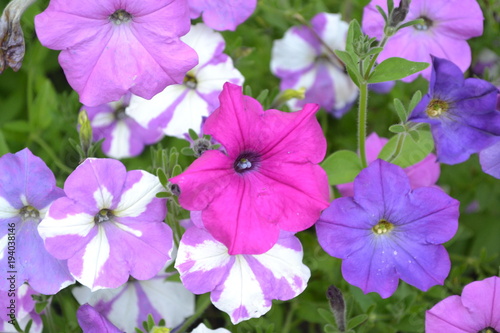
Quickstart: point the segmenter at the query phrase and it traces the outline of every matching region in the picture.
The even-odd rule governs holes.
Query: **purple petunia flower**
[[[300,241],[290,233],[284,232],[274,246],[267,252],[257,255],[230,255],[226,246],[216,240],[204,229],[194,226],[187,229],[182,238],[179,247],[175,267],[180,272],[181,280],[186,288],[196,294],[211,292],[211,301],[219,309],[227,313],[234,324],[253,318],[258,318],[270,310],[273,299],[286,300],[294,298],[305,289],[310,276],[310,271],[302,262],[303,253]]]
[[[29,333],[41,333],[43,328],[43,323],[40,315],[35,310],[35,302],[31,296],[37,293],[27,284],[22,284],[18,289],[13,292],[6,292],[2,291],[2,295],[0,298],[0,305],[2,309],[0,316],[0,332],[18,332],[11,323],[12,319],[11,313],[21,328],[25,329],[29,321],[32,320],[32,324]],[[43,271],[45,278],[47,278],[46,271]]]
[[[142,323],[147,320],[148,315],[151,314],[156,323],[164,319],[167,327],[173,328],[179,325],[188,317],[194,314],[195,302],[194,295],[185,288],[180,282],[164,281],[169,276],[165,273],[161,273],[151,279],[144,281],[131,280],[117,289],[105,289],[92,292],[86,287],[77,287],[72,290],[73,294],[79,303],[83,304],[87,303],[94,307],[96,311],[119,329],[128,332],[135,332],[134,327],[142,327]]]
[[[127,172],[123,164],[118,161],[110,159],[92,159],[84,160],[67,179],[64,186],[66,196],[58,199],[51,205],[46,216],[39,225],[38,229],[48,251],[58,259],[68,259],[68,266],[71,273],[79,282],[95,291],[102,288],[116,288],[125,283],[130,275],[139,280],[149,279],[156,275],[170,258],[173,244],[172,231],[163,221],[166,214],[166,204],[165,199],[156,198],[156,194],[163,189],[157,177],[144,171],[136,170]]]
[[[127,94],[118,101],[109,103],[94,107],[83,107],[87,112],[93,131],[93,140],[97,141],[104,138],[102,145],[102,150],[106,155],[117,159],[137,156],[141,154],[145,145],[153,144],[159,141],[163,135],[161,131],[155,128],[145,128],[140,125],[132,118],[127,115],[126,111],[129,106],[131,95]]]
[[[49,48],[62,51],[59,56],[59,62],[71,87],[79,93],[81,104],[95,106],[118,100],[128,91],[145,98],[151,98],[162,90],[168,85],[181,82],[186,72],[197,64],[196,52],[178,39],[190,30],[189,8],[186,0],[124,1],[107,0],[86,2],[84,7],[79,1],[51,0],[47,9],[35,17],[35,25],[37,36],[43,45]]]
[[[78,322],[83,332],[84,333],[124,333],[114,325],[104,316],[95,309],[95,308],[88,304],[83,304],[85,305],[80,306],[76,313]],[[125,315],[124,318],[128,318]]]
[[[421,18],[425,23],[401,29],[393,36],[389,40],[378,58],[380,62],[391,57],[401,57],[412,61],[432,63],[431,55],[450,60],[458,66],[463,73],[471,65],[471,50],[466,40],[474,37],[481,36],[483,32],[483,22],[484,18],[479,5],[476,0],[413,0],[410,4],[408,13],[403,23]],[[385,21],[376,8],[377,4],[387,12],[387,0],[372,0],[364,9],[362,24],[363,29],[366,34],[381,40],[384,30]],[[421,74],[428,80],[431,76],[431,67],[423,71],[404,78],[403,81],[410,82]],[[394,0],[394,6],[400,5],[400,0]]]
[[[443,163],[452,164],[460,163],[468,159],[472,153],[476,153],[500,140],[500,112],[496,108],[498,89],[489,82],[474,78],[464,79],[463,74],[457,66],[448,60],[433,57],[433,68],[428,92],[410,115],[409,121],[429,123],[436,146],[438,161]]]
[[[211,0],[188,0],[192,19],[195,19],[201,16],[205,24],[211,28],[217,30],[230,30],[234,31],[238,25],[244,22],[254,11],[257,4],[257,0],[219,0],[215,1]]]
[[[226,83],[220,97],[220,107],[206,120],[203,133],[211,135],[224,146],[227,154],[214,150],[205,151],[189,168],[169,181],[180,186],[179,202],[184,209],[202,211],[203,224],[213,237],[229,248],[229,254],[259,254],[268,251],[277,241],[281,230],[296,232],[309,228],[320,217],[320,212],[328,206],[329,192],[326,173],[317,163],[321,162],[326,152],[326,141],[316,117],[317,105],[308,104],[299,112],[287,113],[276,110],[264,111],[256,99],[242,95],[241,87]]]
[[[479,154],[481,167],[484,172],[496,178],[500,178],[500,142],[498,142],[483,150]],[[500,92],[497,96],[496,110],[500,112]]]
[[[464,287],[461,297],[454,295],[447,298],[438,303],[432,308],[426,312],[425,329],[427,333],[439,333],[443,332],[452,333],[466,333],[470,332],[487,333],[491,333],[500,332],[500,277],[494,276],[483,280],[472,282]]]
[[[403,169],[409,178],[411,187],[413,189],[418,187],[435,185],[440,175],[440,164],[436,160],[436,156],[431,153],[424,158],[424,159],[417,163]],[[366,154],[367,162],[370,163],[376,160],[379,154],[385,145],[389,140],[379,136],[374,132],[368,136],[366,140]],[[338,184],[337,187],[342,196],[354,196],[354,190],[353,183]]]
[[[333,53],[333,50],[344,50],[345,46],[348,24],[341,20],[341,16],[336,14],[319,13],[311,21],[312,28],[306,26],[292,27],[285,34],[284,39],[274,41],[272,52],[271,67],[272,73],[281,79],[280,90],[306,88],[306,94],[304,100],[292,99],[288,104],[292,110],[299,110],[307,103],[317,103],[336,117],[340,117],[348,111],[358,96],[358,89],[344,69],[343,65]]]
[[[323,249],[332,256],[342,259],[342,273],[347,282],[361,288],[365,293],[376,292],[386,299],[396,291],[400,279],[424,291],[435,285],[442,284],[450,270],[450,261],[446,249],[441,244],[451,239],[458,228],[459,202],[437,188],[423,187],[412,190],[407,176],[400,167],[381,160],[376,160],[360,173],[354,181],[354,197],[344,197],[334,200],[323,213],[316,225],[318,240]]]
[[[181,39],[197,52],[200,60],[198,65],[188,72],[184,79],[184,83],[169,86],[150,100],[133,95],[126,112],[145,128],[161,128],[166,135],[182,138],[191,129],[199,132],[203,117],[213,112],[219,105],[218,97],[225,82],[229,82],[240,85],[244,83],[244,78],[238,70],[234,68],[232,59],[223,53],[225,42],[221,34],[201,23],[193,26],[190,32]]]
[[[1,292],[11,289],[17,289],[26,281],[37,292],[45,294],[54,294],[75,281],[68,270],[66,261],[58,260],[46,251],[42,239],[37,230],[38,224],[45,215],[50,204],[58,198],[64,195],[63,191],[56,186],[56,181],[52,172],[40,158],[32,154],[30,150],[27,148],[14,154],[6,154],[0,158],[0,272],[3,277],[0,281],[0,288]],[[12,281],[6,278],[12,275],[16,275]]]

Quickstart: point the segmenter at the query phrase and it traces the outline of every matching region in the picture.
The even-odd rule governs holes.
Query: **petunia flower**
[[[164,319],[167,327],[173,328],[179,325],[188,317],[194,314],[195,302],[194,295],[185,288],[180,282],[164,281],[169,276],[165,273],[161,273],[151,279],[144,281],[131,280],[120,287],[113,289],[105,289],[92,292],[88,287],[77,287],[72,290],[74,296],[80,304],[90,304],[101,315],[108,321],[117,327],[120,331],[131,332],[135,332],[135,327],[142,328],[142,323],[147,320],[150,313],[156,323]]]
[[[257,0],[219,0],[215,1],[211,0],[188,0],[190,11],[191,19],[195,19],[202,16],[203,21],[206,25],[215,30],[229,30],[234,31],[238,25],[242,23],[251,16],[255,9],[257,4]]]
[[[22,329],[25,329],[29,321],[32,320],[30,331],[30,333],[41,333],[43,328],[43,323],[40,315],[35,310],[35,302],[31,296],[37,294],[28,284],[24,283],[16,290],[7,292],[2,291],[2,295],[0,298],[0,305],[2,309],[0,316],[0,332],[18,332],[12,324],[12,320],[14,319]]]
[[[438,303],[432,308],[426,312],[425,329],[426,333],[439,333],[443,332],[452,333],[467,333],[471,332],[484,333],[493,333],[500,332],[500,278],[495,276],[479,281],[475,281],[465,286],[461,296],[454,295],[447,298]]]
[[[141,154],[146,145],[153,144],[159,141],[163,135],[162,131],[155,128],[145,128],[139,124],[132,118],[125,113],[129,105],[131,96],[130,94],[126,94],[118,101],[109,103],[94,107],[83,106],[87,113],[93,130],[93,140],[97,141],[101,139],[105,139],[102,145],[102,150],[107,156],[118,159],[137,156]]]
[[[92,306],[88,304],[84,304],[78,308],[76,314],[78,322],[83,333],[123,333],[123,331],[119,329],[108,320]]]
[[[272,73],[281,79],[280,90],[306,88],[305,98],[301,100],[293,99],[287,103],[292,110],[299,110],[307,103],[317,103],[338,118],[348,111],[358,96],[358,89],[347,74],[343,65],[334,54],[333,50],[344,50],[345,46],[348,24],[342,20],[339,14],[318,13],[311,21],[311,27],[304,26],[292,27],[285,34],[284,38],[274,42],[272,50],[271,67]]]
[[[35,17],[36,34],[42,44],[49,48],[62,51],[59,56],[59,62],[71,87],[79,93],[81,103],[88,106],[95,106],[118,100],[127,92],[149,99],[164,89],[167,85],[181,83],[187,71],[194,67],[197,62],[196,52],[178,38],[184,35],[190,30],[189,8],[186,0],[134,1],[130,0],[118,1],[107,0],[86,2],[84,7],[80,2],[61,0],[51,0],[46,10]]]
[[[424,291],[435,285],[443,283],[450,270],[450,260],[446,250],[441,244],[451,239],[458,228],[459,202],[449,196],[442,190],[430,187],[422,187],[412,190],[408,177],[400,167],[381,160],[376,160],[360,173],[354,181],[354,197],[344,197],[334,200],[324,212],[316,225],[318,240],[323,249],[332,256],[342,259],[342,274],[347,282],[362,289],[364,293],[373,292],[379,293],[383,299],[391,296],[397,288],[400,279]]]
[[[191,333],[208,333],[212,332],[219,333],[230,333],[230,331],[224,328],[219,328],[214,330],[207,328],[205,324],[204,323],[200,323]]]
[[[19,288],[24,282],[28,282],[36,292],[46,294],[54,294],[75,281],[69,272],[66,261],[58,260],[48,253],[37,230],[38,225],[45,216],[49,205],[58,198],[64,195],[63,191],[56,186],[56,181],[52,172],[40,158],[34,155],[26,148],[14,154],[7,154],[0,157],[0,272],[3,277],[0,281],[0,290],[3,294],[6,290]],[[9,279],[13,275],[13,279]]]
[[[463,74],[457,66],[448,60],[433,57],[433,68],[428,92],[410,114],[409,121],[429,123],[436,147],[438,162],[452,164],[460,163],[468,159],[471,154],[476,153],[495,143],[500,140],[500,112],[496,108],[498,89],[489,82],[474,78],[464,79]]]
[[[280,230],[295,232],[310,228],[320,216],[320,212],[328,206],[329,192],[326,173],[317,165],[324,157],[326,150],[326,141],[316,117],[317,105],[308,104],[299,112],[287,113],[272,109],[265,111],[255,99],[243,95],[240,87],[226,82],[220,97],[220,107],[208,117],[203,132],[213,136],[215,140],[223,145],[228,154],[215,150],[206,151],[181,174],[169,180],[180,187],[179,204],[187,210],[202,211],[203,225],[215,238],[229,249],[229,254],[261,254],[271,249],[278,239]]]
[[[157,177],[144,171],[136,170],[127,172],[123,164],[118,161],[110,159],[92,159],[84,160],[67,179],[64,185],[65,196],[56,200],[50,207],[46,216],[39,225],[38,229],[48,251],[58,259],[67,259],[70,272],[79,282],[95,291],[102,288],[116,288],[128,281],[129,275],[141,281],[154,277],[171,257],[172,246],[172,231],[163,221],[166,214],[166,204],[165,199],[156,198],[156,193],[164,190]]]
[[[436,160],[436,156],[431,153],[424,158],[424,159],[417,163],[403,169],[409,178],[411,187],[413,189],[418,187],[435,185],[440,175],[440,164]],[[370,163],[376,160],[379,154],[385,145],[389,140],[379,136],[374,132],[368,136],[366,140],[366,154],[367,162]],[[354,192],[353,183],[338,184],[337,187],[342,195],[343,196],[353,196]]]
[[[234,324],[253,318],[257,318],[268,312],[271,308],[273,299],[286,300],[294,298],[305,289],[310,276],[310,271],[302,262],[303,253],[300,241],[290,233],[282,233],[277,243],[267,252],[257,255],[230,255],[226,246],[215,239],[204,229],[194,226],[187,229],[182,238],[179,247],[175,267],[179,271],[182,282],[187,289],[196,294],[211,293],[211,300],[215,307],[227,313]]]
[[[483,150],[479,153],[480,163],[483,171],[488,174],[496,178],[500,178],[500,141]],[[500,92],[497,96],[496,110],[500,112]]]
[[[200,23],[193,26],[190,32],[181,39],[199,54],[199,64],[187,73],[182,84],[171,85],[150,100],[147,100],[137,96],[132,96],[129,106],[125,112],[132,117],[145,128],[161,128],[166,135],[182,138],[189,129],[199,132],[203,117],[213,112],[219,105],[218,97],[225,82],[229,82],[240,85],[244,83],[244,78],[238,70],[234,68],[231,58],[223,53],[225,42],[221,34],[212,30],[204,24]]]
[[[412,61],[432,63],[431,55],[449,60],[456,64],[462,72],[466,71],[471,63],[471,50],[466,40],[482,35],[484,18],[477,0],[411,0],[406,18],[402,23],[418,19],[423,19],[424,23],[401,29],[394,36],[390,37],[386,45],[378,58],[380,62],[391,57],[401,57]],[[384,32],[385,21],[375,6],[379,6],[387,13],[387,0],[372,0],[364,9],[362,23],[362,28],[367,35],[381,40]],[[403,81],[409,82],[417,78],[420,74],[428,80],[431,76],[431,66],[423,71],[404,78]],[[395,0],[393,5],[398,6],[401,0]]]

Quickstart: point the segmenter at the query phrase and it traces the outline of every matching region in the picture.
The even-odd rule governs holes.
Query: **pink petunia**
[[[49,48],[62,51],[59,56],[59,61],[69,83],[79,94],[81,103],[91,107],[118,100],[128,91],[148,99],[160,92],[168,85],[182,82],[185,74],[198,63],[196,52],[178,38],[190,30],[189,8],[186,0],[148,0],[142,1],[122,0],[86,1],[84,5],[80,1],[51,0],[47,9],[35,17],[35,26],[37,35],[43,45]]]
[[[211,135],[224,146],[227,154],[213,150],[205,151],[184,173],[169,180],[180,187],[179,203],[188,210],[201,210],[204,226],[216,240],[224,244],[228,249],[229,254],[260,254],[269,250],[277,242],[281,230],[296,232],[306,229],[313,225],[319,217],[322,210],[328,207],[329,193],[326,173],[316,164],[323,160],[326,152],[326,141],[315,115],[318,105],[308,104],[301,111],[289,113],[273,110],[264,111],[258,101],[242,94],[241,87],[226,82],[220,97],[220,107],[208,117],[204,127],[204,133]]]
[[[205,24],[211,28],[217,30],[230,30],[234,31],[238,25],[244,22],[254,11],[257,4],[256,0],[188,0],[192,19],[195,19],[201,16]]]

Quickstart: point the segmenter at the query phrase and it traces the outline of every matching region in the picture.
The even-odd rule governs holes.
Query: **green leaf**
[[[28,122],[24,120],[13,120],[15,121],[10,121],[4,124],[3,127],[5,130],[21,133],[29,133],[31,130]]]
[[[355,19],[354,19],[350,22],[346,39],[346,51],[349,53],[354,53],[354,42],[360,41],[359,40],[363,34],[360,27],[359,22]]]
[[[194,130],[190,128],[188,131],[190,137],[193,141],[197,139],[198,139],[198,135]]]
[[[347,325],[347,329],[352,329],[362,324],[367,320],[368,320],[368,315],[366,314],[361,314],[359,315],[354,317],[349,320]]]
[[[56,92],[50,80],[45,78],[37,87],[37,94],[33,101],[32,105],[29,111],[29,117],[30,124],[32,129],[41,130],[47,129],[51,125],[52,121],[52,117],[53,113],[57,110],[58,106],[58,97]]]
[[[327,158],[321,165],[326,172],[328,176],[328,180],[330,185],[334,185],[352,182],[362,169],[362,166],[360,162],[359,156],[355,153],[351,151],[341,150],[334,153]]]
[[[366,54],[366,56],[374,55],[379,53],[384,49],[381,47],[374,47],[370,49]]]
[[[412,112],[420,101],[421,101],[422,97],[422,94],[420,90],[417,90],[412,97],[410,102],[408,106],[408,114]]]
[[[359,80],[361,77],[359,72],[359,68],[356,62],[360,60],[354,61],[352,57],[353,55],[345,51],[337,50],[333,51],[337,56],[346,66],[349,73],[349,74],[355,83],[361,81]],[[354,56],[357,58],[356,54]]]
[[[181,150],[181,154],[187,156],[194,156],[194,154],[193,150],[189,147],[183,147]]]
[[[167,198],[171,196],[166,192],[158,192],[156,195],[157,198]]]
[[[398,124],[394,124],[389,127],[389,131],[393,133],[402,133],[406,132],[406,127],[404,125]]]
[[[182,173],[182,169],[180,165],[179,166],[178,164],[173,167],[171,176],[173,177],[177,176]]]
[[[422,24],[421,25],[425,24],[425,21],[422,19],[418,19],[410,21],[409,21],[397,27],[397,29],[398,31],[404,28],[418,24]]]
[[[35,303],[35,310],[37,314],[39,314],[45,309],[48,304],[48,301],[42,301],[44,302]]]
[[[418,143],[414,142],[407,133],[403,133],[393,136],[384,147],[378,156],[380,158],[400,166],[404,168],[416,164],[425,158],[434,148],[434,142],[430,131],[426,130],[418,130],[420,138]],[[394,157],[392,156],[396,150],[397,143],[400,136],[403,136],[402,148],[398,156]]]
[[[398,80],[408,76],[419,72],[425,69],[429,66],[429,63],[421,62],[414,62],[401,58],[396,57],[392,57],[385,60],[377,66],[376,66],[369,79],[368,78],[368,83],[377,83],[389,81]]]
[[[378,5],[376,5],[376,8],[380,14],[381,14],[384,19],[385,22],[388,22],[388,18],[387,15],[383,9]]]
[[[394,98],[394,105],[399,118],[402,123],[406,122],[407,118],[407,112],[404,106],[400,100],[396,98],[395,100]]]
[[[5,139],[3,132],[0,129],[0,156],[2,156],[5,154],[10,152],[9,148]]]
[[[148,330],[148,331],[152,330],[152,329],[155,325],[154,319],[153,318],[151,314],[149,314],[147,318]]]
[[[168,181],[167,177],[163,169],[159,168],[156,170],[156,174],[159,179],[160,183],[165,187]]]
[[[420,139],[420,136],[418,131],[416,130],[412,130],[408,132],[410,136],[415,143],[418,143]]]
[[[336,324],[335,321],[332,311],[324,309],[325,308],[318,308],[318,310],[317,310],[321,318],[328,323],[332,324],[332,325]]]
[[[267,89],[263,89],[257,97],[256,99],[258,100],[260,104],[265,104],[265,101],[269,93],[269,90]]]

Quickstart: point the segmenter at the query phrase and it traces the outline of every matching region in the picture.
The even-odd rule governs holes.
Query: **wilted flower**
[[[118,161],[110,159],[92,159],[84,160],[67,179],[64,186],[66,196],[58,199],[51,205],[46,216],[39,225],[38,229],[48,251],[58,259],[68,259],[68,266],[71,273],[79,282],[95,291],[104,288],[116,288],[127,282],[129,275],[140,280],[150,279],[155,276],[170,258],[173,245],[172,232],[163,221],[166,214],[166,204],[165,199],[156,198],[156,193],[164,190],[157,177],[142,170],[135,170],[127,172],[123,164]]]
[[[334,200],[324,212],[316,225],[318,240],[323,249],[332,256],[342,259],[342,273],[347,282],[360,288],[366,293],[377,292],[384,298],[391,296],[397,288],[400,279],[424,291],[435,285],[443,283],[450,270],[450,260],[446,250],[442,244],[452,238],[458,228],[459,202],[438,188],[422,187],[412,190],[408,178],[402,168],[381,160],[376,160],[360,173],[354,181],[354,197],[344,197]]]
[[[474,78],[464,79],[463,74],[457,66],[448,60],[433,57],[433,66],[429,90],[409,116],[409,121],[429,123],[436,146],[436,150],[439,162],[450,164],[460,163],[468,159],[471,154],[476,153],[492,145],[500,140],[500,112],[496,108],[498,89],[489,82]]]
[[[287,113],[272,109],[265,111],[255,99],[242,95],[241,87],[226,83],[220,97],[220,107],[206,120],[203,133],[210,135],[225,148],[227,154],[217,150],[206,151],[181,174],[169,180],[180,187],[179,202],[184,209],[202,211],[203,224],[216,240],[223,243],[229,250],[229,254],[259,254],[268,251],[277,241],[281,230],[296,232],[309,228],[319,218],[321,210],[328,206],[329,192],[326,173],[317,163],[321,162],[326,152],[326,141],[316,117],[317,105],[308,104],[299,112]]]
[[[75,282],[68,270],[66,261],[58,260],[48,253],[38,232],[37,228],[40,222],[45,216],[49,205],[55,200],[64,195],[63,191],[56,186],[56,181],[52,172],[40,158],[32,154],[30,150],[27,148],[15,154],[6,154],[0,158],[0,271],[3,277],[0,281],[0,291],[12,289],[11,282],[18,288],[26,281],[36,292],[46,294],[55,294],[61,289]],[[16,271],[14,282],[9,280],[7,271]]]
[[[86,2],[84,6],[79,1],[51,0],[46,10],[35,17],[35,26],[37,35],[43,45],[49,48],[62,51],[59,56],[59,62],[71,87],[79,93],[81,103],[88,106],[95,106],[118,100],[128,91],[145,98],[151,98],[170,84],[181,83],[187,71],[194,67],[197,62],[196,52],[178,39],[190,30],[189,10],[187,0],[131,1],[133,0],[115,1],[107,0]]]
[[[429,1],[425,0],[412,0],[406,18],[402,23],[418,19],[423,19],[423,23],[404,28],[400,30],[390,38],[378,58],[380,62],[391,57],[401,57],[412,61],[432,63],[431,55],[453,61],[464,73],[471,64],[471,50],[466,40],[474,37],[481,36],[483,32],[483,15],[477,0],[462,0],[458,1],[440,0]],[[364,9],[362,24],[363,29],[366,34],[381,40],[384,32],[385,21],[376,8],[377,5],[387,12],[387,0],[372,0]],[[421,74],[429,80],[431,73],[431,67],[423,71],[404,78],[403,81],[411,81]],[[394,5],[399,5],[401,0],[395,0]]]
[[[341,20],[341,15],[335,14],[319,13],[311,21],[311,27],[305,26],[292,27],[285,34],[284,39],[274,41],[272,52],[271,67],[272,72],[282,80],[280,86],[281,90],[306,88],[306,94],[303,100],[293,99],[287,104],[294,110],[298,110],[308,103],[317,103],[336,117],[340,117],[348,111],[358,96],[358,89],[346,72],[343,63],[334,55],[333,50],[345,50],[346,36],[349,24]]]

